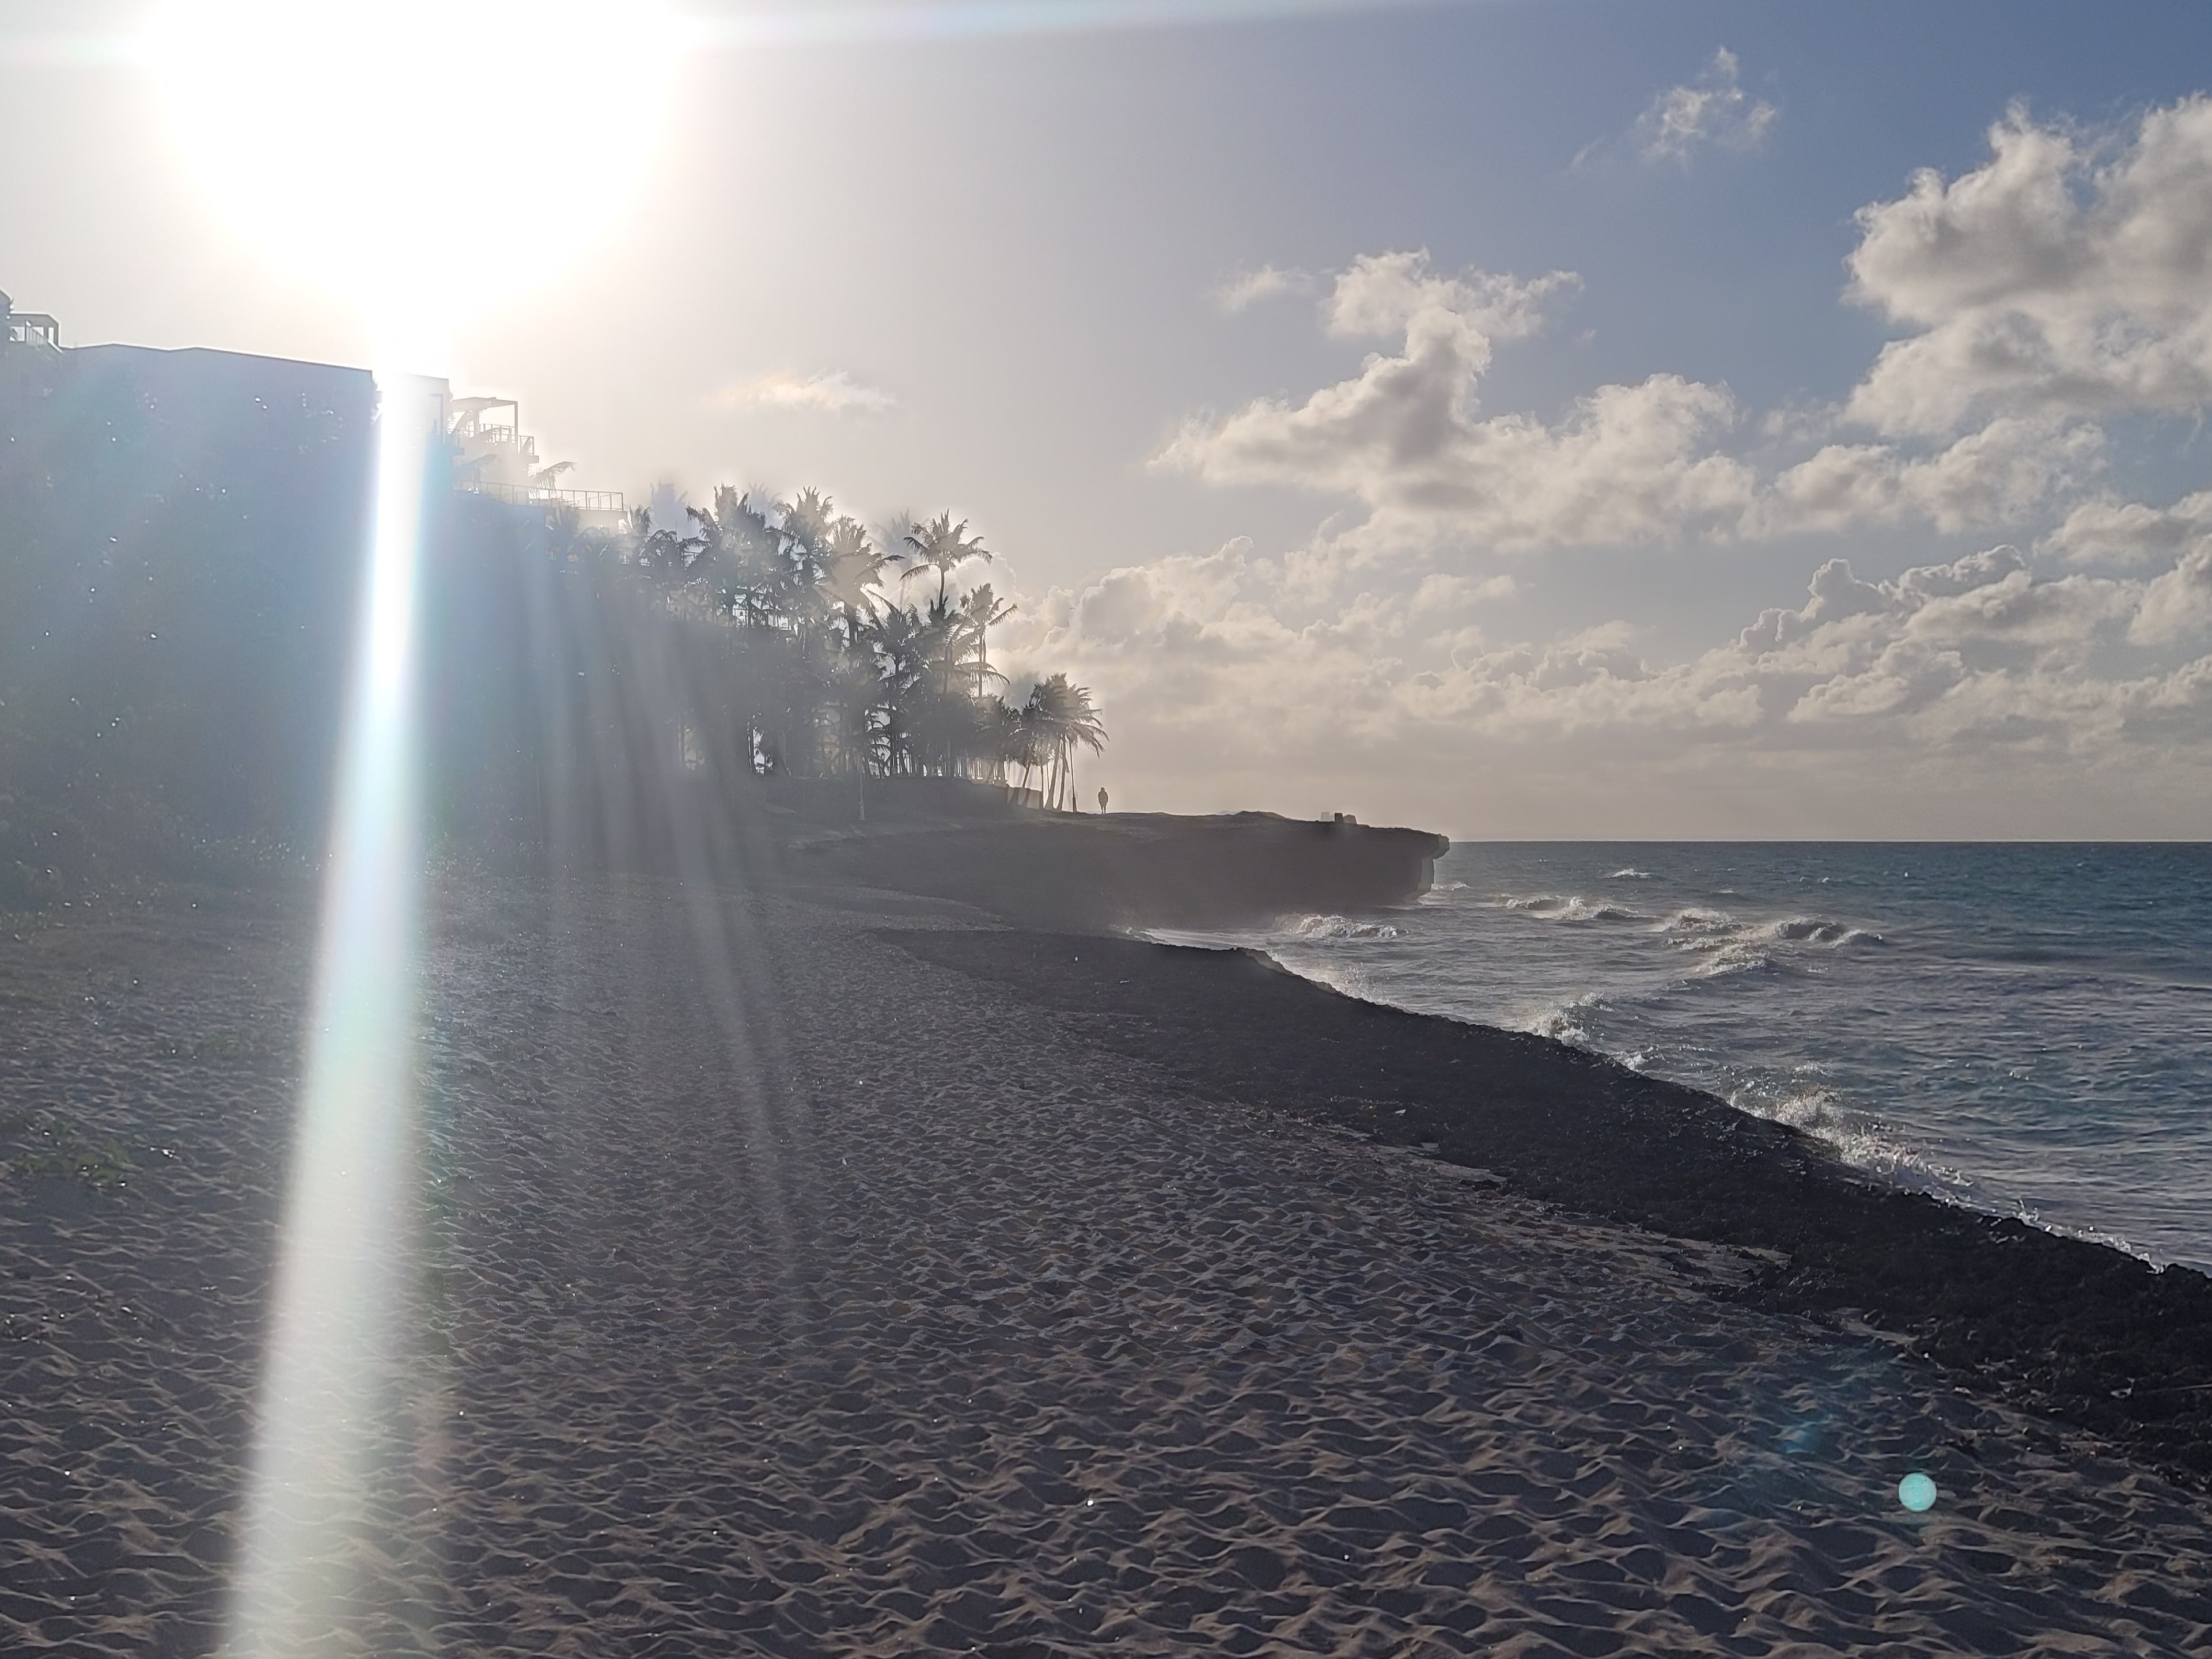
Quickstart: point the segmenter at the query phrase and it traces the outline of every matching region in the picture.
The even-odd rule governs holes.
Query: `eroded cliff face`
[[[1425,831],[1294,820],[1258,811],[1211,817],[1136,814],[1079,816],[1026,811],[959,820],[898,817],[894,806],[872,823],[792,836],[782,862],[787,876],[798,881],[842,882],[959,900],[1010,919],[1040,925],[1085,927],[1231,927],[1265,925],[1285,915],[1365,910],[1411,902],[1426,891],[1448,839]]]

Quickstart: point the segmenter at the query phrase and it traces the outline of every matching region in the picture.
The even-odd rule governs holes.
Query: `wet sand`
[[[2212,1504],[2108,1443],[1976,1392],[1857,1321],[1775,1311],[1771,1259],[1590,1217],[1541,1196],[1576,1143],[1496,1181],[1373,1130],[1314,1049],[1203,999],[1138,947],[993,930],[956,906],[853,891],[726,898],[623,879],[544,890],[514,880],[447,879],[429,965],[416,1237],[396,1272],[410,1316],[385,1355],[385,1439],[323,1652],[604,1655],[771,1653],[2169,1654],[2212,1650]],[[0,1651],[185,1655],[214,1650],[237,1527],[307,964],[299,905],[177,894],[58,912],[62,925],[0,945],[0,1152],[17,1162],[0,1193]],[[1198,1066],[1191,1032],[1212,1027],[1262,1045]],[[1942,1489],[1926,1516],[1900,1508],[1895,1483],[1919,1468]]]

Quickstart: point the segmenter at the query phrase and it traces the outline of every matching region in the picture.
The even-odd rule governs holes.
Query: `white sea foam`
[[[1649,850],[1650,863],[1510,849],[1455,855],[1421,907],[1364,922],[1404,936],[1370,942],[1358,921],[1291,915],[1263,933],[1217,942],[1261,945],[1293,969],[1352,994],[1444,1016],[1543,1034],[1729,1097],[1747,1111],[1798,1123],[1850,1164],[1978,1210],[2031,1194],[2039,1225],[2190,1263],[2212,1263],[2200,1202],[2212,1161],[2212,1133],[2162,1091],[2144,1086],[2179,1048],[2183,1076],[2212,1073],[2201,1034],[2212,970],[2201,966],[2212,924],[2190,927],[2212,903],[2212,872],[2170,852],[2109,854],[2089,872],[2078,853],[2051,862],[2054,879],[2027,881],[2018,851],[1987,857],[1953,848],[1944,906],[1906,905],[1930,871],[1904,879],[1889,852],[1732,849],[1723,859]],[[2112,970],[2109,985],[2083,985],[2075,958]]]
[[[1658,923],[1656,932],[1694,935],[1716,933],[1738,927],[1734,916],[1726,912],[1698,908],[1687,908],[1676,911]]]
[[[1549,1004],[1518,1018],[1508,1018],[1509,1027],[1583,1048],[1596,1046],[1589,1024],[1589,1018],[1606,1006],[1606,997],[1591,992],[1564,1003]]]
[[[1376,994],[1369,969],[1359,964],[1336,960],[1302,960],[1294,963],[1284,962],[1277,956],[1277,963],[1307,979],[1355,1000],[1388,1005],[1388,1000]]]
[[[1579,896],[1545,895],[1521,896],[1507,896],[1498,901],[1504,908],[1541,920],[1576,922],[1587,921],[1613,921],[1642,920],[1638,914],[1622,906],[1602,902],[1592,902]]]
[[[1800,916],[1765,923],[1759,931],[1766,938],[1826,945],[1847,945],[1855,944],[1882,942],[1879,934],[1842,922],[1820,918]]]
[[[1784,1123],[1826,1144],[1850,1165],[1903,1183],[1957,1199],[1973,1185],[1965,1172],[1939,1161],[1928,1148],[1911,1141],[1874,1116],[1852,1107],[1836,1090],[1822,1085],[1770,1094],[1750,1087],[1730,1093],[1729,1103],[1747,1114]]]
[[[1741,921],[1727,912],[1691,908],[1677,911],[1656,927],[1671,948],[1704,958],[1692,977],[1710,978],[1786,966],[1801,949],[1828,950],[1882,942],[1880,934],[1832,919],[1802,915],[1759,921]]]
[[[1343,940],[1368,941],[1394,940],[1402,937],[1402,930],[1392,924],[1351,919],[1334,915],[1310,915],[1279,922],[1275,936],[1286,941],[1316,943]]]
[[[1734,942],[1714,950],[1691,974],[1692,979],[1708,980],[1772,969],[1778,964],[1771,954],[1740,942]]]

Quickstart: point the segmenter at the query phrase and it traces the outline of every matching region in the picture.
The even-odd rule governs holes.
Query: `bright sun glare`
[[[459,324],[541,279],[601,231],[644,165],[678,43],[669,18],[654,4],[595,0],[398,0],[340,5],[286,0],[172,0],[145,42],[185,153],[228,213],[272,261],[323,283],[369,322],[380,395],[374,528],[333,815],[313,1003],[240,1560],[228,1612],[228,1652],[240,1659],[290,1655],[345,1589],[331,1573],[367,1477],[372,1378],[395,1305],[391,1265],[406,1216],[405,1153],[412,1109],[420,860],[411,627],[430,404],[398,370],[439,368]]]
[[[672,18],[650,0],[385,0],[376,3],[301,3],[301,0],[171,0],[154,21],[147,52],[185,155],[228,216],[270,259],[323,283],[369,318],[381,352],[437,350],[459,321],[539,280],[592,236],[643,171],[679,42]]]

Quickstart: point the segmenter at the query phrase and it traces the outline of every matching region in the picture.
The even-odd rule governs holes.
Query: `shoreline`
[[[1743,1294],[1772,1310],[1887,1332],[1954,1377],[2021,1407],[2107,1436],[2172,1478],[2212,1489],[2212,1278],[2185,1266],[2157,1268],[2117,1248],[1952,1205],[1853,1168],[1811,1135],[1555,1039],[1419,1013],[1350,996],[1285,969],[1256,948],[1232,951],[1097,938],[1064,950],[1059,934],[1010,933],[899,939],[938,963],[982,974],[1026,1000],[1102,1015],[1098,1042],[1150,1053],[1197,1092],[1216,1098],[1250,1098],[1401,1148],[1425,1148],[1443,1163],[1497,1172],[1512,1189],[1602,1220],[1773,1256]]]
[[[646,878],[530,881],[448,872],[441,881],[426,979],[421,1211],[404,1263],[410,1317],[385,1356],[386,1461],[364,1510],[336,1641],[371,1650],[896,1653],[988,1644],[1017,1651],[1887,1652],[1932,1657],[2069,1640],[2079,1652],[2181,1651],[2212,1638],[2212,1504],[2082,1436],[1972,1393],[1863,1326],[1775,1312],[1751,1247],[1684,1243],[1545,1195],[1589,1151],[1698,1108],[1626,1098],[1498,1184],[1418,1152],[1421,1118],[1368,1135],[1377,1075],[1413,1076],[1431,1044],[1404,1023],[1246,957],[1213,963],[1092,935],[1017,933],[949,902],[853,888],[723,892]],[[2,1535],[27,1565],[0,1587],[0,1644],[182,1656],[213,1651],[237,1524],[313,911],[298,902],[200,894],[204,906],[111,909],[0,953],[9,1102],[121,1142],[132,1168],[120,1191],[0,1178]],[[1504,1037],[1480,1046],[1604,1104],[1618,1079]],[[1898,1507],[1896,1481],[1929,1472],[1943,1497],[1925,1517]],[[1772,1164],[1747,1119],[1734,1164]],[[1388,1046],[1346,1047],[1379,1016],[1396,1032]]]

